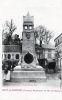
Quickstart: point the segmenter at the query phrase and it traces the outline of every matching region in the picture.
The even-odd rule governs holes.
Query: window
[[[59,44],[59,38],[58,40],[58,46]]]
[[[23,27],[26,29],[27,29],[27,26]]]
[[[16,54],[16,59],[19,59],[19,54]]]
[[[51,50],[48,50],[48,58],[51,58]]]
[[[11,59],[11,55],[9,53],[8,55],[8,59]]]
[[[29,26],[30,31],[32,28],[32,26]]]
[[[5,53],[4,55],[4,59],[6,60],[7,59],[7,55]]]
[[[57,40],[55,43],[55,48],[57,45]]]
[[[3,53],[2,55],[2,60],[3,58]]]

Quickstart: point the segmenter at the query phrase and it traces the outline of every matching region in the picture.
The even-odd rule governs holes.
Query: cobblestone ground
[[[56,80],[60,80],[60,72],[56,72],[58,73],[46,73],[47,80],[53,80],[51,79]]]

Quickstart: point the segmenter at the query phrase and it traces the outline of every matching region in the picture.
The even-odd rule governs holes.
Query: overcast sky
[[[54,38],[60,34],[61,32],[62,34],[62,0],[0,0],[0,33],[2,30],[2,28],[6,20],[10,21],[10,19],[13,19],[14,20],[14,24],[17,26],[17,30],[14,32],[20,35],[21,38],[22,33],[23,29],[22,31],[23,20],[23,16],[27,14],[28,10],[30,13],[30,15],[34,16],[34,25],[35,27],[41,25],[48,27],[46,28],[54,32],[54,36],[55,34]]]

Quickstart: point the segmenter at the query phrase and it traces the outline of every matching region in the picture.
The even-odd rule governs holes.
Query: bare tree
[[[19,45],[20,45],[21,38],[20,40],[19,35],[15,34],[14,37],[14,44]]]
[[[40,46],[41,45],[42,41],[48,44],[52,37],[53,37],[52,32],[51,32],[44,27],[44,26],[41,25],[39,26],[34,29],[35,37],[35,39],[38,38],[40,42]]]
[[[2,32],[3,45],[4,44],[9,44],[10,45],[11,44],[13,40],[12,39],[12,35],[15,30],[16,30],[16,26],[14,24],[12,18],[10,22],[6,21],[5,26],[5,27]],[[6,35],[5,36],[5,34],[6,34]],[[4,40],[4,38],[5,38],[5,39]],[[6,42],[5,43],[5,41],[6,41]]]
[[[16,26],[14,24],[12,18],[10,22],[6,21],[6,26],[8,29],[10,35],[12,35],[15,30],[16,30]]]
[[[42,44],[43,42],[48,44],[52,37],[53,37],[52,32],[51,32],[44,27],[44,26],[41,25],[39,26],[34,29],[35,40],[35,42],[37,38],[38,39],[40,43],[40,47],[42,47]],[[39,52],[39,60],[40,58],[40,50]]]

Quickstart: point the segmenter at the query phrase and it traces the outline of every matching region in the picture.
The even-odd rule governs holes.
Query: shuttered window
[[[16,59],[19,59],[19,54],[16,54]]]
[[[11,54],[8,54],[8,59],[11,59]]]

